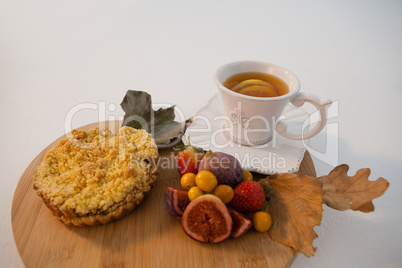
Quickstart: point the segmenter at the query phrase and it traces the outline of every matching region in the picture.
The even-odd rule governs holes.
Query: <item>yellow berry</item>
[[[216,186],[217,186],[218,182],[215,176],[212,172],[206,170],[202,170],[204,171],[201,171],[196,175],[195,182],[198,187],[202,190],[206,192],[212,192]]]
[[[272,224],[272,220],[270,214],[264,211],[259,211],[255,213],[254,214],[252,218],[253,226],[257,231],[262,232],[267,232],[270,228]]]
[[[192,187],[197,185],[195,183],[195,179],[196,175],[193,173],[185,173],[181,178],[180,182],[183,189],[188,190]]]
[[[221,199],[224,204],[228,204],[233,198],[234,197],[234,193],[233,188],[228,185],[222,184],[220,185],[219,185],[214,189],[212,193],[216,196]]]
[[[200,187],[194,186],[190,188],[188,192],[188,196],[191,202],[192,201],[196,199],[196,198],[205,194],[206,193],[199,188]]]
[[[252,176],[251,172],[244,170],[243,171],[243,176],[242,181],[252,181],[253,179],[253,174]]]

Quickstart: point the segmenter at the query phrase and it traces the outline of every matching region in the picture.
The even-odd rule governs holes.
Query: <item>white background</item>
[[[114,104],[118,109],[106,115],[123,115],[119,105],[127,89],[140,89],[151,93],[154,102],[175,104],[190,118],[217,92],[212,80],[213,73],[219,66],[228,62],[247,59],[268,61],[288,68],[298,76],[303,90],[338,102],[338,108],[330,122],[335,128],[337,137],[328,139],[339,144],[326,155],[336,162],[349,164],[351,174],[364,167],[372,168],[371,180],[382,176],[391,183],[384,196],[374,200],[375,212],[367,214],[352,211],[338,212],[325,206],[321,226],[314,227],[319,237],[313,242],[318,249],[315,256],[307,258],[299,254],[292,267],[401,267],[402,177],[402,126],[402,1],[363,1],[351,0],[329,1],[206,0],[202,1],[154,0],[88,1],[26,0],[14,1],[0,0],[0,216],[0,267],[19,267],[23,266],[14,243],[11,225],[11,207],[13,195],[20,177],[27,166],[44,147],[64,133],[64,119],[69,110],[76,105],[83,102]],[[88,110],[77,113],[73,119],[73,128],[97,121],[97,111]],[[333,167],[328,161],[315,158],[315,163],[318,175],[326,175]],[[325,131],[311,143],[317,151],[325,147]]]

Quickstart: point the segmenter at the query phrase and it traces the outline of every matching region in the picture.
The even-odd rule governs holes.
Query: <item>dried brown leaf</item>
[[[311,176],[288,173],[281,173],[272,176],[267,179],[261,180],[265,187],[271,190],[269,193],[270,201],[266,203],[264,209],[271,214],[273,222],[269,234],[273,240],[293,248],[297,251],[309,257],[316,251],[312,244],[317,235],[313,229],[314,226],[320,225],[322,217],[322,199],[323,195],[322,184],[320,180]]]
[[[389,182],[385,179],[381,177],[374,181],[369,181],[368,178],[371,172],[369,168],[358,170],[354,176],[348,176],[347,173],[349,169],[348,165],[344,164],[335,168],[327,175],[320,178],[323,183],[323,189],[325,193],[323,197],[323,203],[334,209],[342,211],[349,209],[365,212],[369,212],[374,211],[374,207],[372,200],[380,196],[385,192],[389,185]]]

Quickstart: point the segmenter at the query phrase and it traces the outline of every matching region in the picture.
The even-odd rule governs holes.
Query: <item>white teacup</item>
[[[221,99],[223,103],[225,115],[230,118],[230,126],[225,126],[230,129],[228,134],[230,139],[237,143],[250,146],[263,144],[269,142],[272,138],[275,130],[281,135],[286,138],[299,140],[302,139],[308,139],[318,134],[326,124],[326,106],[330,105],[333,101],[325,99],[320,99],[312,94],[300,92],[300,83],[297,77],[289,71],[281,67],[269,63],[257,61],[240,61],[223,65],[216,72],[214,76],[214,80],[219,89]],[[245,72],[254,72],[267,73],[276,76],[285,82],[289,88],[289,93],[281,96],[273,97],[257,97],[240,94],[229,89],[223,86],[223,83],[230,77],[236,74]],[[286,124],[282,121],[278,120],[286,106],[289,102],[295,106],[300,107],[306,102],[313,104],[319,112],[320,116],[320,121],[314,128],[297,134],[288,132]]]

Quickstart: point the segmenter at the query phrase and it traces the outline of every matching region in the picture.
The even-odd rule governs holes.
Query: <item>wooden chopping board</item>
[[[229,239],[223,242],[216,244],[199,243],[189,238],[182,230],[180,221],[168,215],[163,209],[162,200],[164,190],[167,186],[180,187],[179,174],[175,165],[175,157],[171,149],[159,150],[160,158],[166,159],[160,166],[160,173],[152,190],[142,204],[126,217],[118,221],[95,227],[69,227],[56,220],[32,188],[32,179],[36,168],[42,160],[46,152],[56,144],[63,136],[49,145],[32,161],[23,174],[15,191],[12,206],[12,225],[15,242],[22,260],[27,267],[190,267],[267,267],[290,267],[297,255],[294,250],[279,243],[272,241],[267,233],[259,233],[252,229],[238,239]],[[300,173],[316,176],[315,169],[310,155],[307,151],[300,167]],[[121,123],[112,121],[87,125],[79,129],[86,130],[97,126],[102,130],[105,126],[116,131]]]

